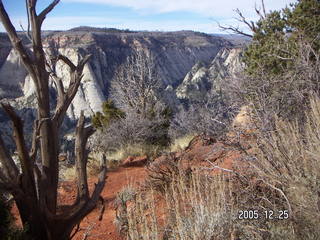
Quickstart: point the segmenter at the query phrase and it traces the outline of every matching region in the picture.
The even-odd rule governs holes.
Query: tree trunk
[[[15,197],[15,201],[18,209],[19,211],[20,217],[23,224],[24,228],[31,237],[31,238],[35,240],[39,240],[41,239],[45,240],[49,239],[47,236],[47,230],[46,221],[47,220],[43,219],[43,216],[34,202],[33,203],[34,199],[30,199],[29,197],[25,196],[21,197]]]
[[[82,219],[94,209],[104,187],[106,175],[105,157],[102,162],[98,182],[90,196],[87,180],[87,167],[88,152],[86,145],[88,139],[95,130],[90,126],[85,127],[85,119],[82,111],[77,127],[75,152],[77,171],[77,198],[75,202],[61,211],[57,205],[57,199],[59,168],[59,131],[67,110],[75,96],[81,83],[83,69],[91,55],[86,56],[75,65],[71,60],[64,56],[56,56],[54,64],[61,59],[70,69],[70,85],[65,89],[63,82],[56,74],[52,65],[47,61],[43,48],[41,36],[41,26],[47,14],[58,4],[60,0],[53,0],[39,15],[36,11],[37,0],[26,0],[28,21],[31,25],[31,32],[28,26],[27,33],[32,42],[33,51],[28,51],[23,45],[3,5],[2,0],[0,0],[0,20],[7,32],[13,47],[18,53],[26,69],[32,78],[36,88],[37,102],[37,118],[35,122],[31,149],[27,147],[24,136],[23,122],[9,104],[1,104],[3,108],[13,123],[13,134],[21,166],[21,170],[17,167],[5,145],[0,135],[0,185],[13,195],[17,205],[24,228],[31,238],[35,240],[62,240],[69,239],[74,227],[80,223]],[[50,110],[49,85],[50,78],[55,82],[58,97],[54,113]],[[41,168],[35,163],[38,154],[41,160]],[[40,154],[37,153],[40,148]]]

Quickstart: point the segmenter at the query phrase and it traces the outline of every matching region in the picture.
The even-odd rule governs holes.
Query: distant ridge
[[[72,28],[66,31],[75,32],[98,32],[115,33],[131,33],[135,32],[128,29],[122,30],[123,29],[111,28],[102,28],[86,26],[81,26],[73,28]]]

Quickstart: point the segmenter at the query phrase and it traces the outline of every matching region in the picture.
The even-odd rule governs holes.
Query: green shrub
[[[320,2],[316,0],[305,0],[299,2],[279,11],[273,11],[264,15],[260,13],[260,20],[252,24],[253,38],[244,53],[245,73],[238,79],[231,82],[235,89],[237,102],[241,99],[245,105],[250,105],[253,110],[253,115],[260,127],[269,130],[274,128],[274,115],[288,121],[297,120],[302,124],[305,120],[305,112],[309,109],[310,105],[309,99],[310,93],[320,95],[320,37],[319,33],[320,29]]]
[[[92,117],[92,122],[94,126],[94,127],[99,128],[108,127],[112,122],[113,121],[125,117],[125,113],[115,106],[115,104],[110,99],[102,104],[102,113],[100,112],[95,113]]]
[[[255,76],[268,75],[276,75],[284,73],[291,70],[296,67],[294,63],[300,54],[299,47],[296,43],[301,41],[301,39],[310,43],[312,49],[314,49],[315,53],[319,51],[320,47],[320,41],[319,37],[320,27],[320,2],[316,0],[304,0],[278,11],[273,11],[265,15],[267,16],[260,15],[260,20],[254,23],[252,43],[249,45],[244,54],[244,60],[246,64],[246,72],[251,75]],[[312,53],[310,59],[315,59]]]

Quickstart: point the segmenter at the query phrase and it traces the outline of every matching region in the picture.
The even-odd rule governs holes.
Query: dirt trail
[[[117,232],[116,227],[114,223],[115,215],[115,211],[113,206],[113,202],[118,192],[122,190],[126,186],[131,185],[136,186],[144,182],[146,176],[146,172],[144,167],[135,167],[125,168],[121,167],[119,168],[108,172],[107,176],[108,176],[105,187],[102,193],[102,197],[104,198],[105,202],[105,210],[102,221],[97,221],[100,213],[100,209],[99,207],[96,209],[86,217],[83,220],[80,225],[80,230],[73,239],[78,240],[82,240],[87,232],[88,235],[87,240],[122,240],[122,239]],[[75,188],[74,190],[71,182],[63,182],[59,190],[60,196],[59,201],[61,202],[68,203],[73,201],[76,195]],[[89,185],[93,186],[95,182],[92,178],[89,181]]]
[[[80,225],[80,229],[72,240],[81,240],[85,239],[90,240],[124,240],[118,233],[114,223],[115,217],[114,201],[118,192],[128,185],[135,187],[144,183],[147,176],[145,167],[142,166],[136,167],[120,167],[114,170],[108,171],[105,188],[101,194],[105,202],[105,209],[102,221],[97,220],[100,214],[101,206],[98,206],[94,211],[84,218]],[[175,154],[178,156],[188,165],[195,169],[201,167],[213,167],[208,161],[221,168],[232,169],[236,165],[241,166],[243,165],[242,156],[239,150],[229,144],[209,139],[199,137],[195,139],[185,151]],[[72,204],[76,197],[76,185],[71,181],[60,182],[58,201],[59,205]],[[92,190],[96,182],[96,178],[90,178],[88,182],[91,190]],[[17,217],[18,213],[16,208],[13,208],[13,214]],[[215,170],[212,170],[212,173],[220,172],[219,167]],[[141,161],[146,158],[142,157],[133,160]],[[249,141],[246,136],[243,136],[244,142]],[[160,160],[166,156],[162,156],[154,161],[162,161]],[[135,161],[128,162],[131,164],[136,164]],[[17,221],[18,225],[21,226],[21,222]]]

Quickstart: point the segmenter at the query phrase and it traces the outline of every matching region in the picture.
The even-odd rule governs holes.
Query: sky
[[[234,10],[238,8],[249,20],[257,20],[254,10],[255,6],[260,7],[261,0],[61,0],[54,10],[48,15],[43,25],[43,30],[66,30],[74,27],[83,26],[101,27],[136,30],[161,31],[191,30],[209,33],[223,33],[217,24],[226,25],[239,26],[242,30],[246,31],[245,27],[243,26],[235,19],[237,15]],[[5,7],[17,30],[21,30],[20,24],[26,29],[25,0],[2,0]],[[266,11],[279,10],[292,3],[297,2],[294,0],[265,0]],[[38,13],[53,0],[38,0]],[[1,23],[0,31],[5,31]]]

